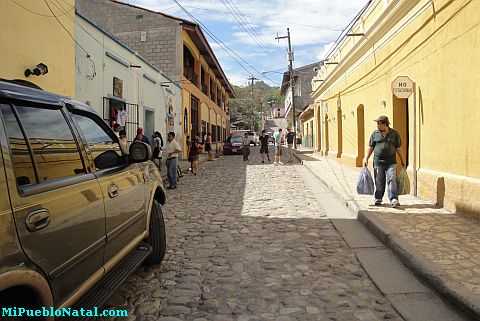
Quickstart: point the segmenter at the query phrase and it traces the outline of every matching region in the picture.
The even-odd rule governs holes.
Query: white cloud
[[[323,59],[340,33],[367,2],[367,0],[299,0],[295,1],[283,0],[223,0],[228,3],[234,3],[236,7],[243,15],[237,18],[241,20],[247,25],[241,26],[223,3],[217,0],[178,0],[180,4],[204,24],[219,38],[224,42],[240,56],[259,71],[264,70],[276,70],[287,67],[288,62],[286,57],[287,39],[275,40],[276,35],[285,36],[288,28],[290,28],[292,44],[295,52],[295,59],[294,68]],[[227,76],[234,83],[240,83],[249,76],[246,71],[225,52],[218,43],[211,40],[210,44],[213,49]],[[194,20],[187,15],[171,0],[123,0],[138,6],[191,20]],[[262,48],[243,28],[253,29],[256,35],[268,49]],[[239,58],[235,56],[238,61],[256,77],[262,77]]]

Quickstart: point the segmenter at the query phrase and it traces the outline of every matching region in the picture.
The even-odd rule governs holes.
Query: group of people
[[[170,131],[167,135],[166,157],[165,164],[167,169],[168,189],[177,189],[177,178],[178,156],[182,151],[181,147],[175,139],[175,133]],[[152,159],[159,169],[160,171],[162,165],[164,141],[160,132],[155,131],[152,136],[152,143],[146,135],[144,135],[143,128],[139,127],[138,126],[136,135],[133,142],[142,142],[151,146],[153,150],[152,155]],[[113,130],[119,139],[120,148],[124,154],[128,154],[126,130],[122,128],[119,124],[113,124]]]
[[[275,150],[275,154],[274,165],[284,165],[281,161],[282,155],[283,154],[282,149],[283,145],[287,142],[287,163],[293,163],[293,143],[295,138],[295,134],[291,128],[287,128],[287,133],[285,136],[281,128],[273,134],[273,141]],[[262,163],[265,163],[265,156],[270,163],[270,157],[268,145],[270,139],[269,135],[267,135],[265,130],[262,130],[261,134],[259,138],[260,144],[260,152],[262,159]],[[243,160],[248,162],[250,153],[250,138],[248,137],[248,133],[245,133],[243,141]]]

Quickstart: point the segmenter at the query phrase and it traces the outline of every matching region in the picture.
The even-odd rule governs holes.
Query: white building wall
[[[97,111],[104,118],[104,97],[113,97],[113,77],[123,80],[123,90],[121,100],[126,103],[138,105],[138,121],[140,127],[145,127],[145,110],[153,111],[154,117],[154,124],[150,132],[144,132],[150,138],[154,131],[159,131],[166,142],[167,124],[167,111],[170,100],[172,102],[174,115],[174,129],[175,133],[181,133],[181,88],[156,69],[147,63],[143,59],[88,21],[77,14],[77,24],[76,28],[77,42],[89,53],[90,59],[83,49],[77,46],[76,53],[76,99],[85,102]],[[95,64],[96,75],[91,74],[92,64]],[[133,120],[134,115],[129,115],[129,119]],[[129,140],[134,138],[129,136]]]

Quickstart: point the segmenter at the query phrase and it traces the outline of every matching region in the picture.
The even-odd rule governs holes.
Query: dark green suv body
[[[39,90],[0,81],[0,308],[11,306],[37,308],[44,306],[57,308],[78,305],[96,305],[108,297],[104,287],[100,289],[106,281],[119,285],[143,260],[157,264],[161,262],[165,253],[165,229],[160,204],[165,204],[165,195],[160,173],[154,163],[149,160],[149,147],[142,143],[131,143],[129,155],[123,154],[116,135],[91,108],[81,103]]]

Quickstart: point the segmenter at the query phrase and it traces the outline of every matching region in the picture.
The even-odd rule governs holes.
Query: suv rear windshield
[[[231,138],[231,142],[234,143],[238,143],[243,141],[243,137],[241,136],[234,136]]]

